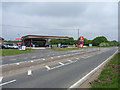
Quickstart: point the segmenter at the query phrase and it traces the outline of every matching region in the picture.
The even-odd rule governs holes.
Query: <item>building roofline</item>
[[[21,37],[24,38],[41,38],[54,39],[68,39],[70,37],[64,36],[52,36],[40,35],[28,35]]]

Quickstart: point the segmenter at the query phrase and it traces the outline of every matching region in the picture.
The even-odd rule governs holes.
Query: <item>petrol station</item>
[[[49,43],[47,42],[51,39],[67,39],[70,37],[62,36],[50,36],[36,35],[27,35],[22,37],[22,42],[25,43],[25,46],[30,47],[32,47],[34,45],[36,47],[44,47]]]

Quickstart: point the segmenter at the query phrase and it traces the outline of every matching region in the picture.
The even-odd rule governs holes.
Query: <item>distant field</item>
[[[105,68],[105,70],[104,68],[100,75],[98,79],[93,82],[92,87],[91,89],[98,88],[119,88],[120,90],[120,69],[119,71],[120,67],[120,60],[119,56],[120,58],[120,53],[118,53],[108,64]]]
[[[28,53],[35,51],[32,49],[28,49],[24,51],[16,49],[2,49],[4,50],[0,50],[0,56],[5,56],[16,55]]]

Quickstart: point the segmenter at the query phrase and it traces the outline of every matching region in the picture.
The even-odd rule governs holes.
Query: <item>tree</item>
[[[102,36],[98,37],[97,37],[92,40],[92,44],[95,46],[97,46],[101,43],[103,42],[107,42],[108,41],[106,37]]]
[[[111,41],[110,40],[110,45],[113,46],[119,46],[119,43],[115,40]]]

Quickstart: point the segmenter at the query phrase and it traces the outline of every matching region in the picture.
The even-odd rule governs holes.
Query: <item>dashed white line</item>
[[[47,68],[47,70],[48,70],[52,69],[50,67],[46,65],[45,68]]]
[[[33,60],[30,62],[35,62]]]
[[[3,77],[0,77],[0,83],[2,81]]]
[[[73,62],[72,60],[68,60],[66,61]]]
[[[44,60],[46,59],[41,59]]]
[[[61,62],[59,62],[60,65],[65,65]]]
[[[11,83],[15,82],[17,80],[14,80],[10,81],[0,84],[0,86],[1,86]]]
[[[21,63],[16,63],[18,65]]]
[[[28,70],[28,75],[32,75],[32,70]]]
[[[50,58],[53,59],[53,57]]]

